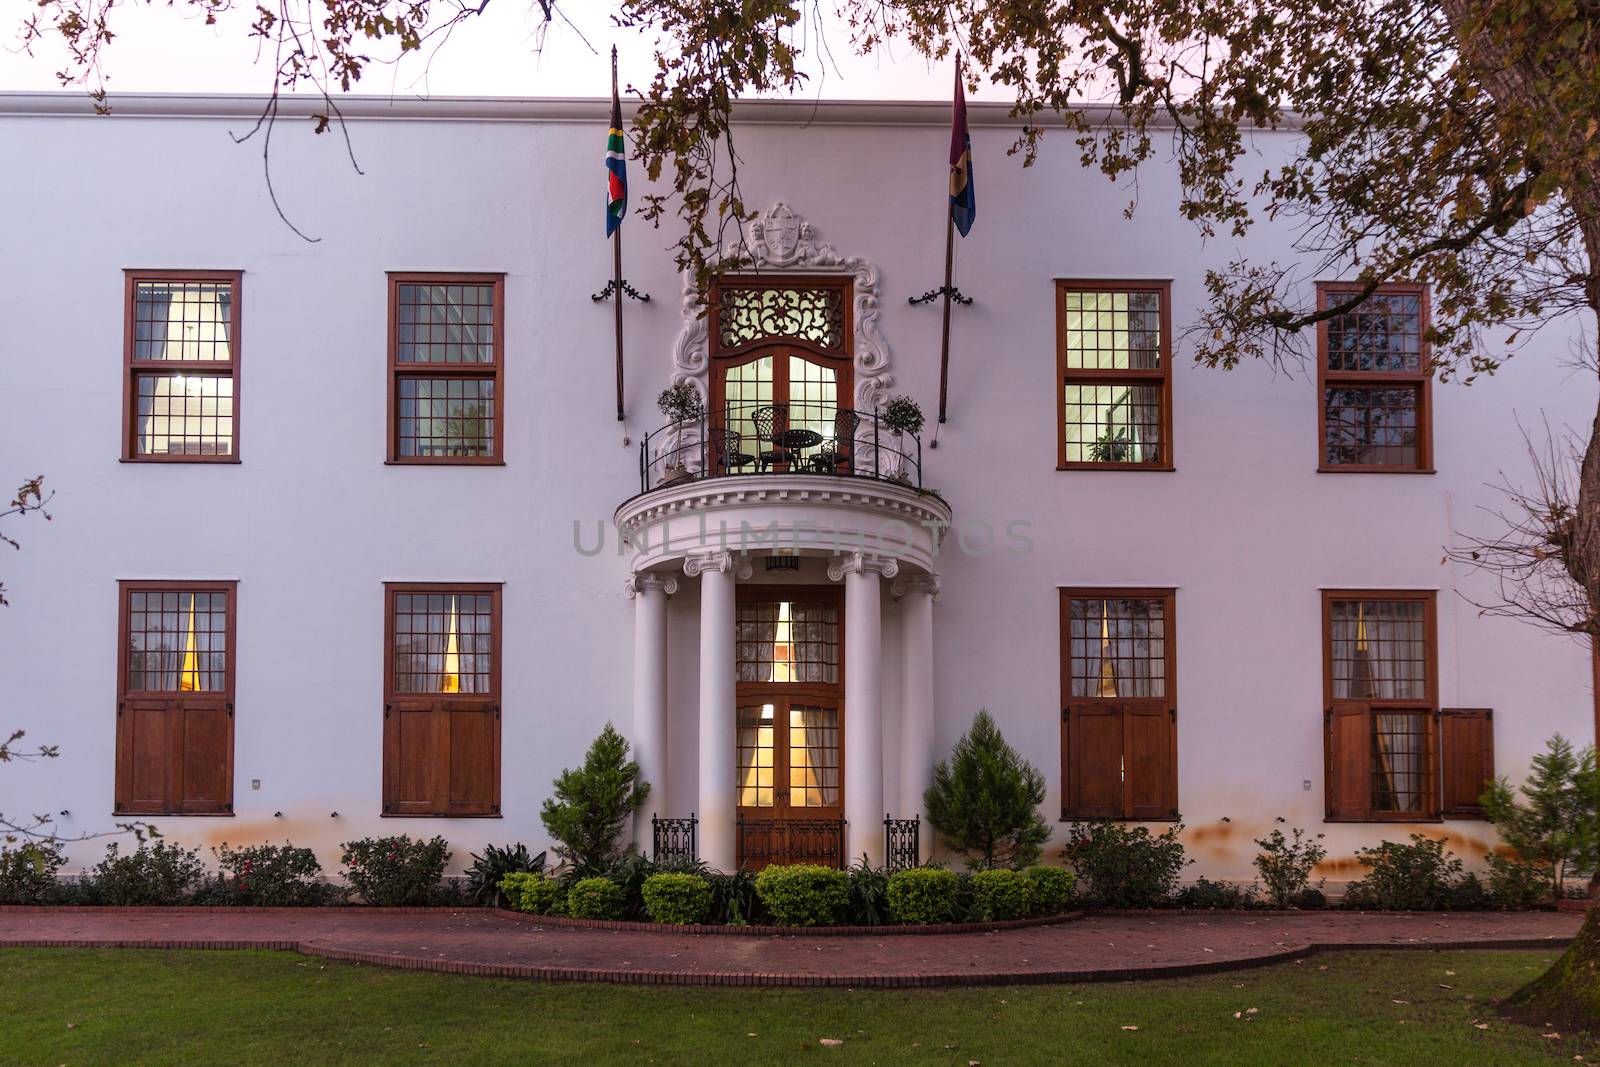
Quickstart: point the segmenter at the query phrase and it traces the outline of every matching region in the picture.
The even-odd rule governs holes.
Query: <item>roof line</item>
[[[336,95],[337,110],[348,120],[596,124],[605,120],[610,100],[598,97],[523,97],[447,96],[430,98]],[[741,100],[735,104],[738,122],[750,124],[870,126],[949,126],[949,101],[839,100],[816,101],[790,98]],[[108,95],[110,117],[184,119],[257,119],[271,98],[261,94],[127,93]],[[33,92],[0,91],[0,117],[96,117],[95,104],[86,93],[61,91]],[[1011,115],[1011,103],[967,102],[969,126],[1021,128],[1024,121]],[[279,118],[306,118],[327,108],[322,96],[284,94],[277,99]],[[1084,105],[1094,122],[1115,118],[1116,108],[1102,105]],[[1039,127],[1061,127],[1066,121],[1059,114],[1041,113],[1032,120]],[[1281,121],[1280,129],[1297,129],[1301,122],[1292,114]],[[638,101],[624,101],[624,111],[632,116]]]

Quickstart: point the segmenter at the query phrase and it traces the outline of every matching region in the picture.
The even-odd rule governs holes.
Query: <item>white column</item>
[[[624,587],[635,605],[633,758],[639,763],[642,779],[650,784],[651,793],[636,817],[636,840],[641,850],[649,855],[652,839],[651,816],[681,817],[687,814],[668,809],[668,778],[667,631],[666,600],[677,588],[677,578],[643,573],[631,576]]]
[[[701,579],[699,674],[698,783],[698,841],[700,858],[714,869],[729,872],[735,870],[736,757],[735,576],[750,577],[750,566],[725,551],[714,551],[693,555],[684,562],[685,573]]]
[[[845,579],[845,617],[844,802],[846,822],[846,860],[853,861],[865,854],[874,866],[884,863],[883,734],[881,708],[881,578],[894,576],[899,568],[895,560],[859,552],[831,564],[827,573],[834,580]]]
[[[939,588],[937,575],[917,575],[900,579],[894,583],[893,592],[901,601],[902,672],[899,771],[900,791],[895,816],[903,819],[922,813],[924,792],[932,783],[932,771],[938,756],[935,746],[933,665],[933,602],[938,598]]]

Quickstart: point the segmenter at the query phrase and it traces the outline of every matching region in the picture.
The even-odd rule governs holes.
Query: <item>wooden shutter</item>
[[[232,705],[221,697],[197,697],[189,696],[174,702],[171,714],[173,718],[172,728],[179,742],[176,758],[176,779],[173,785],[173,810],[188,814],[227,814],[232,812]]]
[[[136,815],[169,813],[174,761],[172,757],[179,744],[172,711],[172,701],[156,698],[128,698],[119,703],[117,720],[115,790],[114,805],[116,813]]]
[[[481,702],[447,701],[441,707],[447,746],[445,758],[447,789],[445,809],[451,815],[499,815],[499,706]]]
[[[425,699],[398,699],[385,706],[384,741],[384,794],[383,813],[387,815],[429,815],[439,813],[443,796],[443,761],[447,748],[444,738],[439,736],[444,720],[437,712],[436,702]]]
[[[1441,800],[1441,815],[1446,818],[1484,818],[1479,797],[1494,776],[1492,709],[1443,709],[1439,718],[1439,737]]]
[[[1081,818],[1122,818],[1124,802],[1122,776],[1123,736],[1122,708],[1114,705],[1084,703],[1064,709],[1066,724],[1066,778],[1064,816]]]
[[[1337,705],[1326,711],[1325,750],[1325,803],[1327,819],[1365,819],[1370,816],[1371,796],[1371,735],[1370,712],[1364,705]]]
[[[1123,708],[1123,758],[1126,818],[1144,820],[1161,820],[1176,818],[1176,740],[1175,713],[1168,708],[1145,705],[1130,705]]]

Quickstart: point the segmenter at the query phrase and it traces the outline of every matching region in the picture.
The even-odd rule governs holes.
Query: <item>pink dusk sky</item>
[[[486,12],[460,26],[448,44],[430,59],[413,55],[397,66],[369,65],[357,90],[363,94],[403,96],[603,96],[609,93],[609,49],[614,43],[620,50],[622,84],[643,86],[653,70],[654,37],[616,28],[609,17],[614,5],[596,0],[568,0],[558,18],[545,27],[542,13],[532,0],[492,0]],[[114,11],[113,29],[118,35],[104,55],[109,92],[199,92],[260,93],[270,89],[270,57],[258,60],[256,43],[247,37],[250,10],[237,10],[221,15],[217,26],[208,27],[181,3],[176,7],[123,4]],[[829,16],[824,29],[831,57],[820,56],[812,29],[805,43],[808,99],[949,99],[952,73],[948,62],[933,66],[902,42],[865,58],[852,49],[847,25]],[[36,47],[31,57],[17,50],[15,27],[4,27],[7,45],[0,52],[0,90],[54,90],[60,88],[54,73],[66,63],[65,50],[52,43]],[[1008,101],[1010,90],[985,85],[976,98]]]

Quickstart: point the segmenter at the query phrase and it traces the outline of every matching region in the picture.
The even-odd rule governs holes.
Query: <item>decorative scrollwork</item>
[[[723,348],[734,348],[768,337],[791,337],[811,342],[824,350],[843,351],[844,314],[842,294],[838,288],[785,288],[727,287],[721,289],[717,313],[719,345]]]

